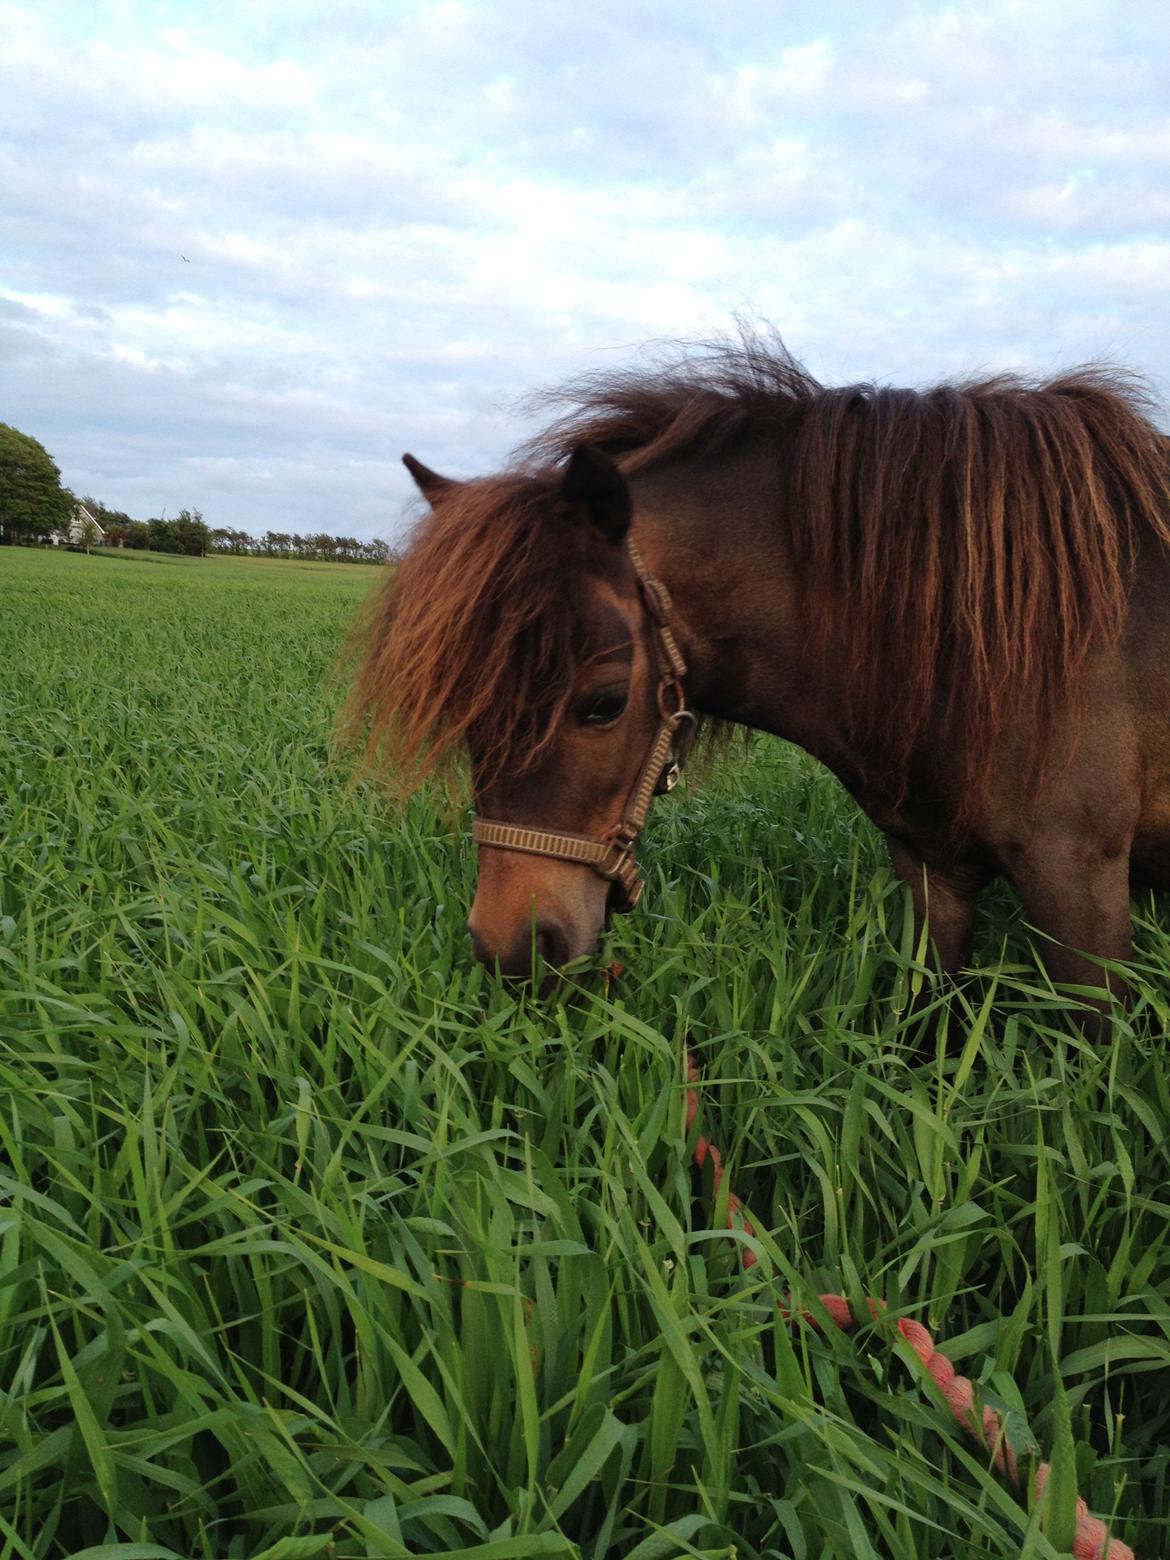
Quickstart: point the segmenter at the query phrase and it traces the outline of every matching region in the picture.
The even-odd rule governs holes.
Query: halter
[[[649,575],[639,550],[631,538],[626,539],[627,551],[636,574],[645,610],[655,625],[659,679],[656,695],[660,724],[634,785],[627,798],[621,821],[599,838],[562,831],[535,829],[478,817],[473,824],[473,840],[478,845],[554,858],[590,867],[598,875],[617,885],[620,896],[613,909],[626,912],[636,906],[644,886],[637,869],[633,846],[645,825],[652,797],[673,790],[681,774],[683,754],[678,742],[680,726],[696,719],[686,706],[683,682],[687,667],[669,623],[671,599],[664,583]]]

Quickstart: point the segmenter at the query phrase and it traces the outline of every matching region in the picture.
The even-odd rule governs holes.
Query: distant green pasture
[[[424,798],[396,817],[344,781],[327,754],[337,644],[376,572],[355,565],[0,550],[0,1560],[390,1557],[838,1560],[1051,1557],[1067,1551],[1073,1488],[1149,1560],[1170,1553],[1170,1093],[1166,1060],[1170,904],[1137,903],[1140,994],[1111,1049],[1075,1038],[1006,891],[995,892],[981,928],[983,970],[937,1002],[952,1052],[919,1061],[906,1004],[929,977],[875,837],[831,779],[795,751],[762,741],[728,772],[659,805],[644,845],[647,897],[609,940],[623,974],[544,1003],[501,989],[471,962],[463,928],[475,871],[464,822]],[[953,1424],[885,1323],[827,1335],[786,1323],[775,1301],[833,1290],[922,1319],[1008,1422],[1012,1441],[1056,1453],[1051,1510],[1034,1512]],[[706,1126],[723,1146],[758,1233],[728,1238],[689,1164],[680,1069],[685,1043],[702,1061]]]

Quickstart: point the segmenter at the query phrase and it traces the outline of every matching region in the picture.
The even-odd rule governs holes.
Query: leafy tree
[[[173,524],[179,551],[192,556],[205,556],[211,534],[209,528],[204,522],[201,511],[197,509],[191,510],[185,508],[180,511]]]
[[[126,527],[135,523],[126,512],[116,510],[89,495],[84,495],[81,501],[91,512],[108,535],[111,528]]]
[[[148,522],[148,543],[150,550],[159,552],[178,553],[180,550],[175,521],[152,517]]]
[[[92,547],[99,542],[101,534],[98,522],[90,514],[86,513],[79,518],[78,536],[87,556],[91,553]]]
[[[208,549],[212,552],[237,556],[246,555],[256,550],[257,546],[252,537],[242,530],[226,527],[216,527],[209,532]]]
[[[67,527],[74,502],[74,496],[61,485],[59,469],[39,441],[6,424],[0,423],[0,544],[30,543],[49,539],[53,533]]]

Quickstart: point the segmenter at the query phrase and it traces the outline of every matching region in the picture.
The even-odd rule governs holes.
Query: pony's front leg
[[[989,874],[974,867],[964,866],[949,872],[927,864],[923,857],[905,840],[887,833],[886,838],[894,870],[911,891],[917,934],[926,926],[941,970],[949,974],[955,973],[969,961],[978,895],[989,879]]]

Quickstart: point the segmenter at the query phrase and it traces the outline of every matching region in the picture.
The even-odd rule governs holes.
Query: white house
[[[96,546],[107,545],[107,535],[97,518],[86,504],[80,501],[75,504],[70,520],[66,537],[67,544],[74,546],[84,546],[86,542],[86,532],[88,527],[90,544]]]

